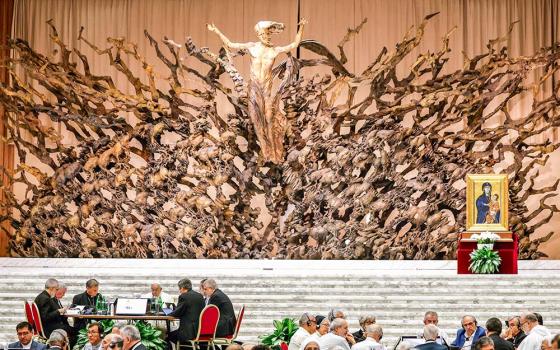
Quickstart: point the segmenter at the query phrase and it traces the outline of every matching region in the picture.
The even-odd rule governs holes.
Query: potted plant
[[[297,330],[298,326],[294,319],[286,318],[280,321],[278,320],[273,320],[274,327],[274,331],[270,334],[266,334],[259,337],[263,345],[269,346],[273,349],[280,349],[280,344],[283,343],[289,344],[291,338]]]
[[[501,259],[497,252],[490,249],[486,247],[473,251],[470,255],[470,261],[469,270],[474,273],[481,274],[490,274],[495,273],[498,271],[501,264]]]
[[[494,233],[489,232],[487,231],[488,232],[483,232],[479,234],[473,234],[470,239],[476,239],[477,241],[477,248],[480,249],[485,248],[485,247],[491,250],[493,249],[494,242],[500,239],[500,236]]]

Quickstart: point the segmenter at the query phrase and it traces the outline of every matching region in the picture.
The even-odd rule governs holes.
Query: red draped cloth
[[[494,250],[497,251],[501,258],[502,261],[498,274],[518,274],[518,238],[516,234],[512,234],[512,242],[494,242]],[[458,274],[471,274],[468,268],[470,263],[470,253],[477,249],[477,242],[468,242],[459,240],[457,255],[457,270]]]

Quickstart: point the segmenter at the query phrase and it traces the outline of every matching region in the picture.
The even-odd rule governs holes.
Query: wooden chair
[[[232,344],[237,337],[239,332],[241,323],[244,315],[245,305],[243,305],[238,314],[234,334],[227,336],[223,338],[218,338],[214,339],[213,343],[217,345],[227,345]]]
[[[39,336],[45,339],[48,339],[45,335],[41,320],[40,314],[37,306],[35,302],[34,301],[31,305],[32,316],[34,321],[35,330]]]
[[[220,313],[218,307],[214,305],[207,305],[201,312],[199,320],[198,329],[196,338],[188,341],[188,344],[182,344],[178,340],[176,344],[176,349],[180,350],[181,346],[186,347],[192,348],[193,350],[200,349],[200,343],[207,343],[209,348],[211,345],[213,350],[215,349],[214,342],[213,344],[218,323],[220,317]]]

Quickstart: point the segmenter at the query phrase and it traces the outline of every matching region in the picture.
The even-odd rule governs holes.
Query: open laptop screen
[[[148,299],[144,298],[118,298],[115,310],[115,314],[120,315],[146,315],[147,305]]]

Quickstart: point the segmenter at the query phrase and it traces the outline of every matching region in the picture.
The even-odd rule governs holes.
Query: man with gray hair
[[[423,333],[423,337],[426,343],[415,346],[415,348],[419,350],[447,350],[447,347],[443,345],[437,343],[436,340],[438,336],[439,328],[435,324],[429,323],[424,326]]]
[[[492,339],[489,337],[485,336],[480,338],[479,339],[473,347],[473,350],[494,350],[494,343]]]
[[[321,350],[332,350],[338,346],[345,350],[350,350],[349,343],[353,345],[355,344],[355,341],[351,334],[348,331],[348,323],[345,319],[339,318],[335,318],[331,323],[329,332],[323,336],[319,338],[319,344]]]
[[[61,329],[57,329],[53,330],[49,338],[46,343],[48,348],[48,349],[59,350],[68,350],[69,348],[69,342],[68,338],[67,333],[65,330]]]
[[[197,333],[200,314],[205,306],[203,296],[192,289],[192,282],[187,278],[183,278],[178,283],[180,295],[178,299],[178,303],[176,309],[169,315],[180,319],[179,324],[179,329],[173,331],[168,334],[168,341],[170,345],[178,341],[182,342],[186,342],[195,338]]]
[[[543,339],[551,339],[551,334],[548,329],[543,326],[539,325],[538,320],[535,314],[531,313],[523,313],[520,317],[520,322],[522,329],[527,335],[523,341],[519,344],[518,350],[540,350]]]
[[[380,342],[383,335],[383,331],[381,326],[377,324],[370,324],[365,327],[364,334],[366,338],[362,341],[358,342],[352,346],[351,350],[384,350],[383,346]]]
[[[141,339],[139,330],[135,326],[131,325],[127,325],[121,329],[121,334],[123,341],[123,345],[122,350],[147,350],[145,346],[141,343]]]
[[[60,307],[55,298],[55,296],[59,288],[59,282],[53,278],[49,278],[45,283],[45,288],[34,300],[40,313],[41,323],[45,334],[48,338],[55,329],[63,329],[70,337],[72,346],[75,344],[74,329],[70,326],[63,316],[66,313],[67,307]]]
[[[215,280],[211,278],[206,278],[202,284],[203,295],[206,299],[207,304],[216,305],[221,313],[216,331],[216,337],[224,337],[233,335],[235,330],[236,322],[235,312],[231,300],[224,292],[219,289]]]
[[[294,334],[290,340],[288,350],[300,350],[303,343],[309,336],[315,333],[317,324],[316,317],[307,312],[303,313],[299,320],[299,328]]]
[[[439,327],[439,318],[437,312],[429,310],[424,314],[424,318],[423,323],[425,325],[432,324],[438,327],[438,336],[443,340],[445,344],[450,344],[450,340],[448,335],[445,331],[440,328]],[[423,330],[421,330],[418,334],[423,337]]]
[[[113,333],[108,333],[103,339],[101,343],[101,346],[102,350],[122,350],[123,346],[124,340],[121,335]]]
[[[359,322],[360,326],[360,330],[357,331],[353,333],[352,334],[356,342],[361,342],[365,340],[366,338],[365,331],[367,326],[376,323],[376,317],[372,315],[366,315],[360,317]]]

